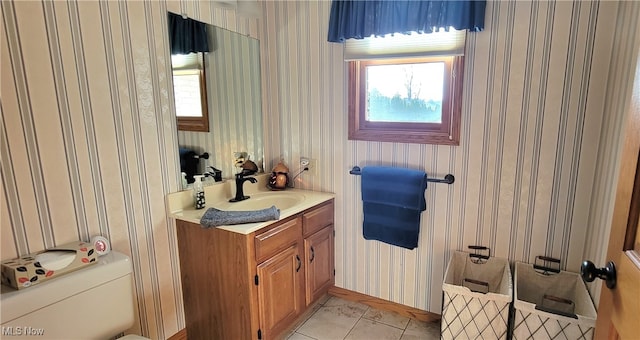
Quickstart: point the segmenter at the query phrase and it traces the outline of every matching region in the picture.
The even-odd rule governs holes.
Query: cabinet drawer
[[[297,218],[287,221],[255,236],[255,249],[256,261],[259,263],[265,260],[278,251],[286,248],[297,240],[301,235],[301,218],[297,216]]]
[[[334,220],[334,205],[332,201],[331,203],[315,209],[308,212],[304,213],[303,218],[303,234],[305,237],[314,233],[319,230],[328,225],[333,224]]]

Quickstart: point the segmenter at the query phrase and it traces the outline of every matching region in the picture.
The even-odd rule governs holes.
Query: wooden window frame
[[[445,56],[443,57],[433,57],[402,59],[358,60],[349,62],[349,82],[348,86],[349,102],[349,128],[348,139],[356,140],[447,145],[459,145],[461,107],[462,97],[462,87],[464,56]],[[445,62],[445,73],[443,85],[442,122],[438,123],[372,122],[366,120],[366,104],[367,100],[366,77],[366,67],[372,65],[391,65],[428,62]]]
[[[206,132],[210,132],[209,124],[208,107],[206,83],[205,73],[205,69],[190,69],[186,70],[174,70],[172,76],[190,74],[199,74],[200,89],[201,107],[202,116],[198,117],[177,117],[177,126],[178,130],[185,131]]]

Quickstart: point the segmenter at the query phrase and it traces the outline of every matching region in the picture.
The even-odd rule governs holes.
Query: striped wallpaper
[[[208,33],[215,50],[205,54],[205,58],[210,127],[210,132],[178,131],[178,140],[180,147],[188,147],[199,153],[209,152],[211,159],[201,162],[201,167],[214,166],[223,171],[223,178],[231,178],[238,170],[234,165],[234,151],[247,151],[251,159],[262,168],[263,158],[263,129],[261,108],[259,43],[257,39],[217,27],[211,26]]]
[[[336,192],[336,285],[348,289],[437,313],[441,310],[441,282],[452,250],[462,250],[472,243],[490,246],[495,256],[529,262],[538,254],[561,258],[563,268],[577,272],[584,255],[594,255],[602,251],[586,252],[587,234],[596,235],[603,232],[594,215],[606,213],[607,208],[592,202],[595,181],[601,188],[611,184],[610,180],[595,177],[608,172],[599,164],[616,159],[607,153],[618,145],[610,140],[616,129],[609,128],[600,138],[601,128],[612,120],[619,122],[619,108],[615,103],[624,97],[609,98],[625,88],[631,56],[615,57],[610,65],[613,37],[620,37],[617,47],[635,42],[635,37],[625,33],[636,26],[637,11],[627,12],[614,2],[580,1],[488,1],[485,32],[467,35],[461,141],[459,147],[358,141],[347,140],[346,68],[341,45],[325,42],[330,2],[265,2],[261,40],[263,64],[263,91],[265,100],[267,155],[273,165],[281,157],[295,165],[301,155],[319,160],[316,172],[303,174],[296,186],[310,189]],[[426,192],[427,210],[423,215],[418,249],[408,250],[373,241],[365,241],[362,236],[362,206],[360,198],[360,178],[348,174],[350,167],[376,164],[423,169],[432,176],[456,175],[454,185],[432,184]],[[606,79],[611,72],[619,77],[609,87]],[[627,3],[621,6],[636,8],[635,4]]]
[[[259,20],[238,18],[234,11],[217,8],[215,3],[192,1],[1,1],[0,58],[2,62],[0,101],[1,120],[0,145],[3,200],[0,206],[1,234],[0,258],[5,259],[99,234],[107,236],[115,249],[131,256],[133,261],[138,322],[131,331],[156,339],[165,339],[184,327],[184,321],[175,225],[167,216],[164,204],[165,194],[178,190],[177,134],[173,108],[166,14],[169,10],[256,38]]]
[[[497,256],[527,261],[539,253],[561,257],[566,268],[575,271],[583,256],[602,257],[602,239],[607,231],[611,179],[600,177],[614,174],[621,112],[630,80],[628,72],[638,45],[638,5],[634,3],[590,2],[488,2],[486,31],[468,36],[461,143],[460,147],[347,141],[346,75],[341,46],[325,42],[330,2],[262,2],[262,19],[244,19],[210,1],[144,1],[45,1],[1,1],[0,38],[1,183],[3,196],[0,206],[0,256],[5,259],[98,234],[109,236],[115,249],[133,256],[139,323],[131,330],[155,339],[165,339],[184,327],[184,322],[174,224],[165,213],[164,195],[177,190],[179,175],[166,26],[166,12],[187,13],[190,17],[259,39],[266,168],[282,158],[294,169],[300,155],[317,159],[317,169],[300,177],[298,187],[336,192],[336,285],[438,313],[441,299],[440,283],[451,251],[475,242],[491,246]],[[423,169],[436,177],[451,172],[458,178],[453,186],[434,184],[426,191],[428,206],[423,218],[419,247],[412,252],[361,238],[360,178],[347,175],[352,165],[385,164]]]

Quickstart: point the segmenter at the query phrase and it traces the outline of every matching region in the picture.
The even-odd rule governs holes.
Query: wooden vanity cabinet
[[[302,244],[302,217],[296,217],[257,232],[255,239],[257,270],[257,275],[255,279],[258,289],[258,304],[261,336],[265,339],[269,339],[283,331],[300,315],[304,308],[304,267],[301,248]]]
[[[303,273],[300,255],[300,246],[296,244],[277,254],[263,263],[259,264],[257,272],[260,281],[258,287],[258,299],[261,329],[264,338],[269,338],[287,328],[301,313],[305,306],[301,288],[303,279]]]
[[[322,229],[304,240],[306,268],[305,273],[305,299],[307,307],[327,292],[330,287],[334,285],[335,280],[334,265],[334,246],[333,237],[334,239],[333,224]]]
[[[334,230],[333,221],[334,209],[333,204],[318,207],[303,214],[303,228],[305,259],[306,268],[305,271],[305,297],[307,306],[313,303],[333,286],[335,282],[334,255]]]
[[[333,221],[334,205],[332,200],[246,235],[219,229],[203,229],[200,225],[178,220],[177,227],[187,336],[190,340],[207,339],[274,339],[290,326],[315,300],[325,294],[334,283],[334,268]]]

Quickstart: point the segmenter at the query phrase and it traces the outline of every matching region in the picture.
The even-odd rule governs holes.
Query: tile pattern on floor
[[[291,340],[364,340],[378,339],[383,340],[430,340],[440,339],[440,323],[426,323],[407,318],[394,313],[375,309],[361,303],[344,300],[337,297],[330,297],[317,305],[316,310],[310,317],[299,325],[286,339]]]

